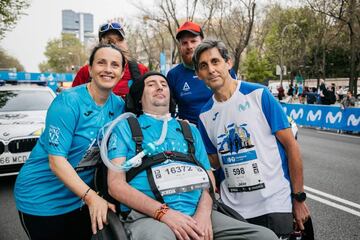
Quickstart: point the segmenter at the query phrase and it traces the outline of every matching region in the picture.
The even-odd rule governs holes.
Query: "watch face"
[[[296,193],[295,194],[293,193],[292,195],[294,199],[300,202],[302,202],[306,200],[306,193],[304,192],[300,192]]]

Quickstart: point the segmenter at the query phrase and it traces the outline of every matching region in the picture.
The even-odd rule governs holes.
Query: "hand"
[[[213,240],[213,233],[211,217],[211,210],[209,215],[203,212],[197,211],[193,218],[197,223],[198,227],[204,234],[204,236],[200,239],[209,240]]]
[[[97,229],[102,230],[103,228],[103,223],[107,224],[107,214],[108,208],[115,212],[115,205],[109,203],[101,197],[96,194],[92,189],[89,194],[86,196],[85,201],[89,209],[90,216],[91,220],[92,230],[93,234],[96,234],[97,230]]]
[[[303,224],[307,221],[310,216],[310,212],[308,207],[305,202],[299,202],[295,200],[293,202],[293,214],[295,218],[296,224],[296,229],[299,230],[304,230],[304,226]]]
[[[182,213],[171,209],[169,209],[165,215],[161,218],[161,222],[167,224],[174,233],[176,236],[178,240],[200,240],[203,238],[204,234],[199,228],[196,221],[193,218]]]

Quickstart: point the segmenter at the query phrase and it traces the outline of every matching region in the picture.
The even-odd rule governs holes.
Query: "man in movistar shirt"
[[[214,91],[214,95],[203,108],[200,115],[199,129],[203,138],[213,168],[222,168],[225,173],[225,179],[220,186],[221,199],[226,204],[236,210],[250,222],[268,227],[283,239],[287,239],[293,230],[293,214],[299,229],[304,230],[303,224],[309,216],[309,211],[305,202],[306,196],[304,192],[302,162],[298,145],[291,131],[287,117],[279,104],[265,86],[236,80],[231,77],[227,70],[231,67],[229,52],[221,41],[206,40],[196,48],[193,59],[197,75]]]
[[[122,211],[130,211],[125,218],[125,228],[132,239],[150,240],[155,239],[161,240],[170,239],[213,239],[243,239],[277,239],[275,235],[268,229],[239,221],[212,210],[212,199],[208,191],[209,184],[213,178],[207,156],[199,132],[195,126],[190,126],[191,131],[194,139],[195,157],[202,167],[185,161],[175,160],[170,156],[165,162],[155,165],[148,169],[142,171],[129,182],[126,181],[126,174],[122,172],[116,172],[110,169],[108,173],[109,193],[127,208],[122,207]],[[134,105],[130,110],[139,116],[138,120],[143,136],[142,148],[146,148],[149,143],[155,143],[162,134],[162,128],[166,120],[168,123],[166,137],[144,161],[154,161],[151,157],[158,153],[180,152],[184,154],[188,152],[188,146],[180,129],[181,127],[178,121],[170,116],[170,109],[174,109],[170,104],[170,92],[166,77],[156,72],[148,72],[130,87],[130,96]],[[136,153],[135,148],[136,144],[132,139],[132,134],[127,120],[121,120],[116,128],[109,142],[109,158],[117,165],[129,161]],[[159,200],[153,193],[155,191],[159,192],[163,201]]]

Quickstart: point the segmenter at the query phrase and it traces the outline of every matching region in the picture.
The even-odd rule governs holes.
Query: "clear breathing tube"
[[[136,117],[135,114],[127,112],[122,114],[114,120],[106,125],[102,128],[101,128],[97,139],[98,145],[100,149],[100,153],[102,160],[106,166],[110,169],[114,171],[121,172],[130,170],[131,168],[140,166],[142,163],[142,158],[147,155],[155,152],[157,146],[161,145],[164,141],[167,133],[168,123],[168,118],[166,117],[162,118],[163,122],[162,131],[160,137],[157,141],[153,143],[149,143],[144,147],[143,151],[139,153],[132,158],[126,161],[120,165],[116,165],[111,162],[108,157],[108,152],[107,143],[112,131],[118,122],[125,118],[132,117]],[[104,138],[100,139],[102,134]]]

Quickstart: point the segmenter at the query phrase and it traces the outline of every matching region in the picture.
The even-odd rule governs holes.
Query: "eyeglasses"
[[[99,32],[105,32],[109,30],[109,29],[122,30],[122,27],[119,23],[113,22],[112,23],[108,23],[104,24],[100,27]]]

